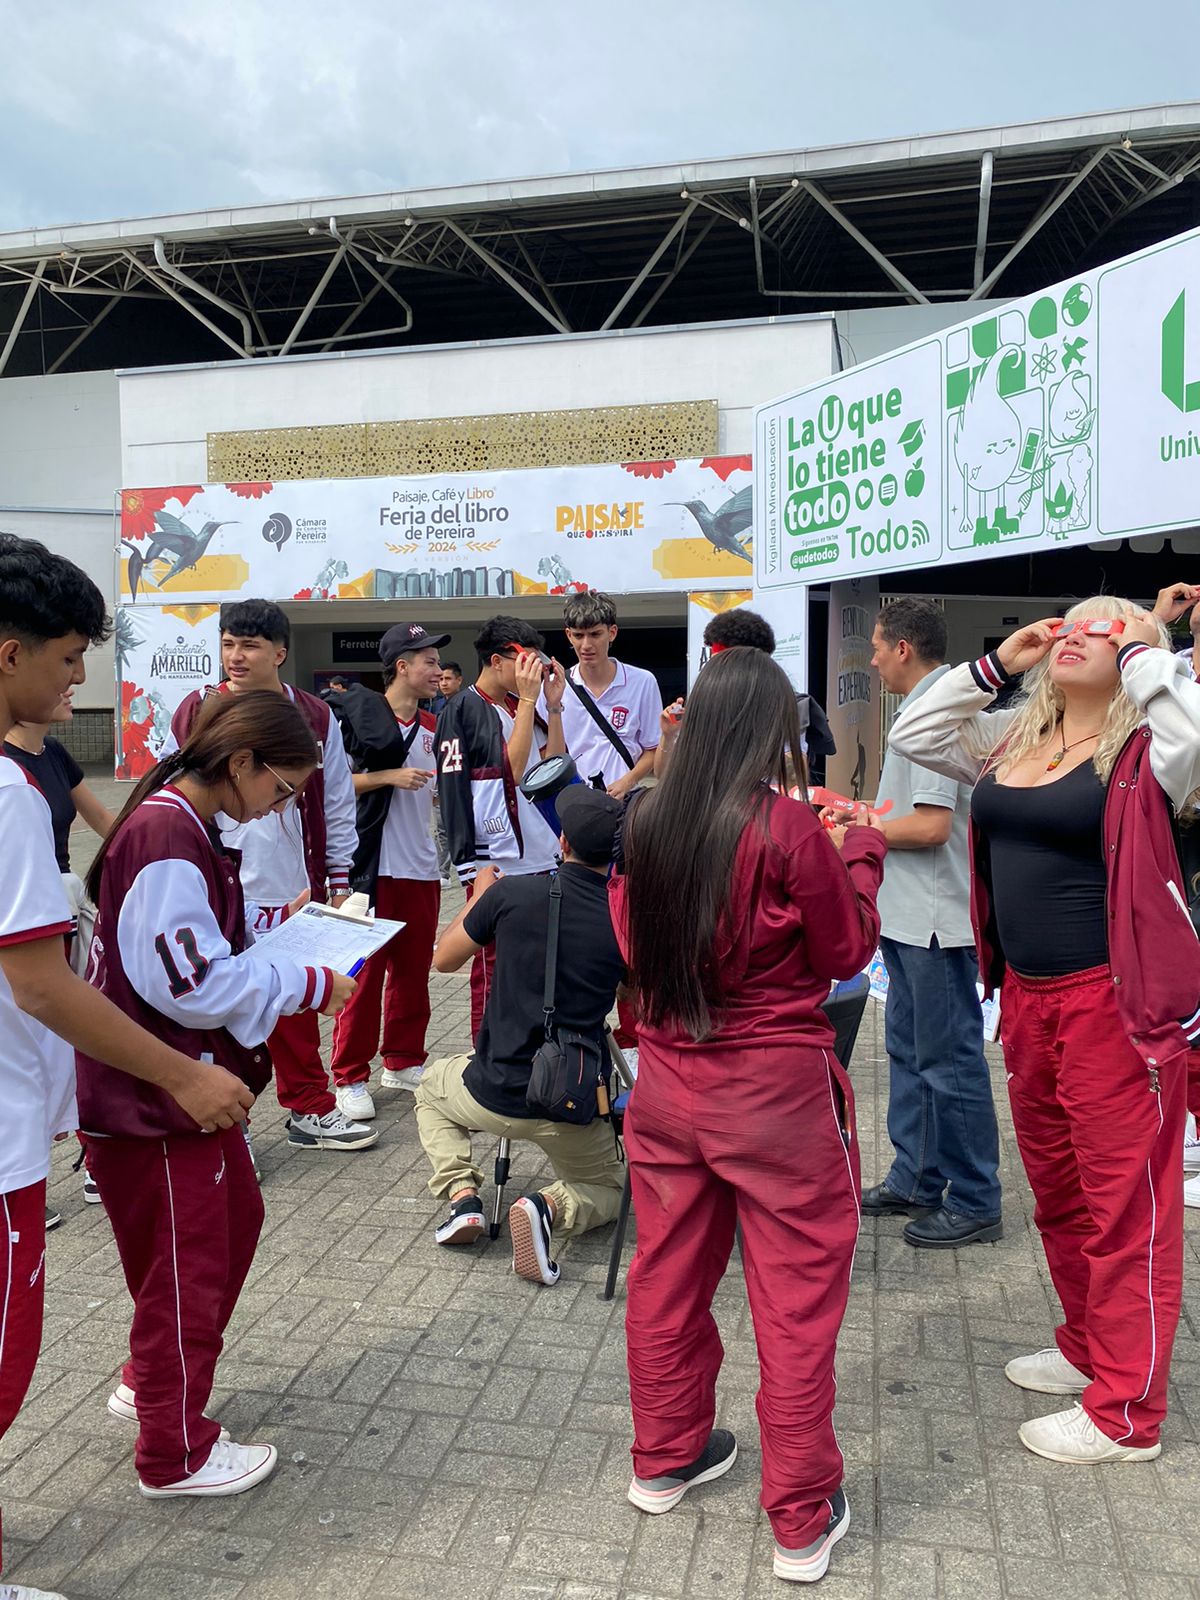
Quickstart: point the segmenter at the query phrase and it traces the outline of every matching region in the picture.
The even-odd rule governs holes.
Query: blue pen
[[[352,978],[357,976],[365,964],[367,958],[362,958],[354,964],[347,975]]]

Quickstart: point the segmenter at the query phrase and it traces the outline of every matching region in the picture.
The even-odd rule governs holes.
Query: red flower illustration
[[[293,600],[311,600],[313,596],[313,592],[311,588],[306,588],[294,593]]]
[[[121,535],[123,539],[139,540],[151,536],[155,530],[154,513],[164,509],[168,502],[175,501],[183,508],[196,495],[201,492],[201,485],[182,487],[176,486],[153,489],[128,489],[122,492],[121,511]]]
[[[700,464],[702,468],[710,468],[719,476],[722,482],[727,482],[734,471],[752,471],[752,457],[748,455],[713,458],[704,458]]]
[[[149,745],[149,739],[153,726],[153,713],[147,698],[147,715],[140,721],[134,721],[131,715],[133,700],[146,694],[142,688],[126,680],[121,683],[122,758],[117,766],[116,775],[118,780],[138,780],[153,768],[157,759]]]
[[[675,470],[676,464],[674,460],[624,463],[622,469],[637,477],[659,479]]]
[[[269,481],[259,483],[250,483],[226,484],[225,487],[232,493],[246,499],[259,499],[272,490],[273,486]]]

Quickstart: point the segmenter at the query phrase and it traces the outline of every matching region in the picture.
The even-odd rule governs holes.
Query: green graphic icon
[[[1049,297],[1044,297],[1036,301],[1029,314],[1028,327],[1030,337],[1043,340],[1053,337],[1058,332],[1058,309],[1053,299]]]
[[[1189,413],[1200,410],[1200,380],[1185,381],[1185,291],[1181,291],[1176,301],[1163,319],[1161,327],[1161,388],[1164,395],[1180,412]]]
[[[918,419],[908,424],[901,434],[898,441],[904,451],[905,455],[910,457],[916,454],[921,448],[924,441],[924,426],[923,419]]]
[[[877,495],[881,505],[890,506],[896,499],[899,487],[898,482],[894,474],[890,473],[885,473],[878,483]]]
[[[1065,373],[1074,365],[1082,365],[1084,359],[1083,350],[1089,341],[1081,336],[1071,340],[1063,339],[1063,369]]]
[[[1077,283],[1069,289],[1064,296],[1062,304],[1063,319],[1072,326],[1079,326],[1088,316],[1092,308],[1092,292],[1085,283]]]

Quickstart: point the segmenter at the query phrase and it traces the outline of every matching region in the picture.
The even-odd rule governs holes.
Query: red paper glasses
[[[1093,636],[1110,636],[1124,633],[1125,621],[1118,619],[1092,618],[1082,618],[1060,624],[1054,631],[1054,639],[1066,638],[1077,632]]]

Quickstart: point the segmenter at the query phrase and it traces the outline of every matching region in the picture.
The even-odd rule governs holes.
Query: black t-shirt
[[[83,770],[62,744],[53,738],[45,738],[43,752],[35,755],[8,741],[4,741],[4,754],[22,766],[34,779],[47,801],[51,812],[56,857],[60,872],[70,871],[69,833],[76,816],[76,808],[71,792],[84,778]]]
[[[1062,976],[1108,963],[1105,912],[1106,876],[1102,827],[1105,790],[1089,760],[1051,783],[1028,787],[1006,787],[990,772],[974,788],[971,806],[972,821],[988,842],[991,893],[1001,949],[1008,965],[1027,976]]]
[[[474,1055],[464,1074],[465,1087],[479,1103],[500,1116],[527,1117],[525,1096],[533,1057],[544,1038],[543,1002],[550,881],[548,874],[501,878],[468,912],[463,925],[468,936],[479,945],[495,944],[493,969],[487,1003]],[[555,1025],[601,1036],[625,970],[611,925],[605,876],[570,861],[560,869],[562,889],[555,1002]]]

